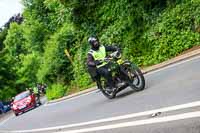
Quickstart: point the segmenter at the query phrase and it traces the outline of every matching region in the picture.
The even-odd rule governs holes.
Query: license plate
[[[26,107],[26,105],[22,105],[24,106],[20,106],[19,109],[22,109]]]

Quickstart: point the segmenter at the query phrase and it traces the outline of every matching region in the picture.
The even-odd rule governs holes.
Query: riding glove
[[[95,60],[95,63],[96,65],[100,65],[104,62],[101,60]]]

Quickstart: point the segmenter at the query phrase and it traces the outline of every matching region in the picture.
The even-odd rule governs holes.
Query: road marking
[[[154,118],[143,120],[136,121],[126,122],[115,124],[108,125],[104,126],[95,127],[85,128],[74,130],[70,130],[62,132],[57,132],[60,133],[80,133],[91,132],[105,130],[120,128],[123,128],[133,126],[137,126],[151,124],[167,122],[179,120],[194,118],[200,117],[200,111],[196,111],[198,112],[193,112],[187,113],[176,115],[168,116],[166,117]]]
[[[113,117],[102,119],[86,122],[79,123],[67,125],[53,127],[45,128],[36,129],[28,130],[13,131],[13,133],[26,133],[31,132],[46,131],[60,129],[64,129],[73,127],[84,126],[88,125],[101,123],[106,122],[120,120],[132,118],[137,117],[148,115],[152,115],[154,113],[159,112],[163,112],[161,113],[165,112],[178,110],[188,108],[200,106],[200,101],[195,101],[197,102],[193,102],[185,104],[178,105],[174,106],[166,107],[158,109],[147,111],[136,113],[125,115]]]
[[[145,74],[146,75],[148,75],[159,72],[163,70],[171,68],[185,63],[188,62],[195,60],[200,58],[199,54],[198,56],[197,56],[187,59],[181,61],[173,64],[167,65],[169,66],[164,66],[163,68],[159,68],[156,70],[151,71]]]
[[[0,121],[0,126],[1,126],[11,119],[12,118],[15,116],[13,115],[11,116],[10,116],[6,119],[1,122]]]
[[[150,111],[143,112],[139,113],[126,115],[122,116],[113,117],[111,118],[107,118],[99,120],[94,121],[86,122],[75,124],[68,125],[64,126],[60,126],[47,128],[38,129],[28,130],[22,130],[22,132],[34,132],[41,131],[52,130],[60,128],[66,128],[78,126],[92,124],[111,121],[117,120],[124,119],[131,117],[137,117],[137,115],[140,116],[145,115],[145,113],[148,114],[148,112],[151,113],[155,113],[156,111],[156,110],[152,110],[152,112]],[[197,56],[195,57],[181,61],[177,63],[173,64],[170,65],[159,69],[148,73],[144,75],[152,74],[166,69],[174,67],[178,65],[183,64],[187,62],[195,60],[200,58],[200,56]],[[88,95],[95,92],[96,91],[94,91],[78,96],[68,99],[64,100],[65,101],[74,99],[78,98],[82,96]],[[198,102],[199,102],[198,100],[197,102],[189,103],[188,106],[189,104],[188,109],[190,105],[192,106],[190,107],[200,106]],[[48,104],[43,105],[45,106],[48,106],[57,104],[62,102],[64,101],[60,101],[60,102],[53,103],[51,104],[46,105]],[[10,119],[12,118],[8,118],[8,119],[0,123],[0,125],[4,124],[6,122]],[[176,105],[182,107],[182,109],[188,107],[183,107],[184,105],[188,105],[186,104],[182,105]],[[170,108],[169,109],[172,107],[168,107],[165,109]],[[159,108],[157,111],[160,111]],[[174,108],[174,109],[175,111],[176,109]],[[170,111],[173,111],[173,108],[172,110]],[[175,107],[176,106],[172,106],[174,107]],[[164,111],[164,108],[162,108],[163,109]],[[192,103],[193,105],[191,105]],[[16,132],[18,132],[17,130]],[[19,132],[21,132],[20,130]]]

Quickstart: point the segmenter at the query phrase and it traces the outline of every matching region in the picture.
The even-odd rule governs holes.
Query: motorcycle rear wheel
[[[106,80],[102,78],[97,81],[97,85],[100,90],[103,94],[103,95],[109,99],[112,99],[116,97],[116,92],[115,91],[111,92],[108,92],[106,89],[107,84],[106,86]]]

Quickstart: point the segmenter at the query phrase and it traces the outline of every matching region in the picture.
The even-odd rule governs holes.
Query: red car
[[[25,91],[15,96],[14,101],[12,103],[12,107],[11,107],[15,115],[18,116],[19,113],[22,113],[27,111],[31,109],[36,107],[37,106],[36,99],[35,95],[32,93],[29,92],[31,91]]]

